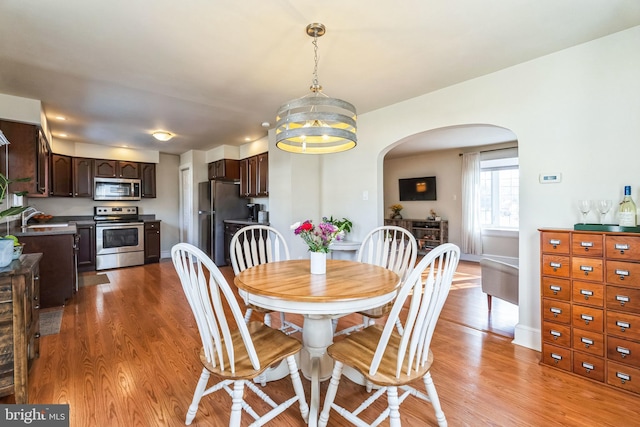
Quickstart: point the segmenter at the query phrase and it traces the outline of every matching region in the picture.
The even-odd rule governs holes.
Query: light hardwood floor
[[[30,404],[70,403],[70,425],[80,427],[91,426],[181,426],[201,370],[198,354],[200,345],[197,329],[171,262],[165,260],[158,264],[107,271],[111,283],[82,288],[65,308],[61,333],[41,338],[40,355],[30,371],[29,390]],[[494,299],[494,314],[487,315],[485,298],[478,288],[478,264],[462,263],[458,271],[470,275],[455,282],[436,329],[432,345],[435,358],[432,373],[449,426],[621,426],[640,425],[638,418],[640,397],[540,365],[539,353],[510,343],[518,311],[509,304]],[[229,395],[217,393],[204,397],[193,426],[227,426],[230,403]],[[410,396],[401,408],[403,426],[436,425],[432,407]],[[344,378],[336,400],[352,408],[354,401],[367,395],[365,390]],[[270,424],[276,426],[304,426],[295,405]],[[285,379],[268,385],[280,394],[292,392],[289,380]],[[332,412],[329,426],[349,425],[338,414]],[[231,280],[231,268],[223,268],[225,275]],[[243,426],[249,424],[250,418],[243,414]],[[9,396],[0,403],[13,403]],[[308,399],[308,381],[303,378]]]

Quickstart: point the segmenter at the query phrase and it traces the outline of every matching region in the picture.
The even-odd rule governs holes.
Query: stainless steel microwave
[[[97,177],[94,180],[94,194],[93,199],[102,201],[117,200],[141,200],[141,179],[135,179],[105,178]]]

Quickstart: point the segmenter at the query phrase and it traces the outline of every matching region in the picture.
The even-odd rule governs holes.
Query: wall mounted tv
[[[399,191],[400,201],[415,201],[436,200],[436,176],[430,177],[399,179]]]

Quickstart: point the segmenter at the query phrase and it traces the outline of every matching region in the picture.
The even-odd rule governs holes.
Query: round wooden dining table
[[[333,332],[332,319],[356,312],[381,306],[394,299],[400,284],[400,277],[390,270],[375,265],[345,260],[327,260],[326,274],[310,274],[310,261],[306,260],[292,260],[268,263],[246,269],[235,277],[234,283],[241,290],[246,303],[274,311],[304,315],[303,332],[303,348],[300,358],[300,365],[303,375],[311,381],[311,388],[309,426],[316,426],[320,399],[320,383],[331,376],[333,362],[326,352],[327,347],[333,342]]]

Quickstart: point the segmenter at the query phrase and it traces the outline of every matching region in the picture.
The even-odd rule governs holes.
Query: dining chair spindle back
[[[450,290],[452,279],[460,258],[460,250],[455,244],[447,243],[434,248],[422,259],[406,279],[398,294],[384,326],[375,324],[354,333],[328,347],[327,353],[336,361],[319,421],[319,427],[327,426],[331,408],[355,425],[369,425],[358,416],[377,399],[386,393],[388,406],[371,425],[377,425],[389,416],[390,427],[400,427],[399,407],[410,394],[431,403],[439,426],[447,425],[430,372],[433,359],[430,344],[440,313]],[[379,389],[356,409],[349,410],[336,404],[335,399],[344,365],[354,368]],[[409,311],[405,320],[403,335],[397,332],[395,325],[400,313],[410,296]],[[422,378],[426,390],[426,394],[409,385],[412,381]],[[354,396],[349,395],[344,399],[350,402]]]
[[[185,424],[190,425],[196,415],[201,397],[220,390],[226,391],[232,397],[229,426],[240,426],[243,409],[255,419],[257,425],[262,425],[298,401],[302,418],[307,421],[309,411],[294,355],[300,351],[302,343],[278,330],[266,326],[259,322],[246,323],[233,291],[220,271],[210,258],[198,248],[186,243],[180,243],[173,246],[171,253],[174,266],[195,319],[202,342],[200,357],[203,368],[186,416]],[[262,390],[252,382],[269,367],[284,360],[287,362],[295,394],[278,405]],[[270,406],[270,410],[262,416],[258,415],[245,398],[245,386]],[[212,374],[221,380],[207,389],[207,385]],[[231,310],[231,317],[226,314],[227,310]]]

